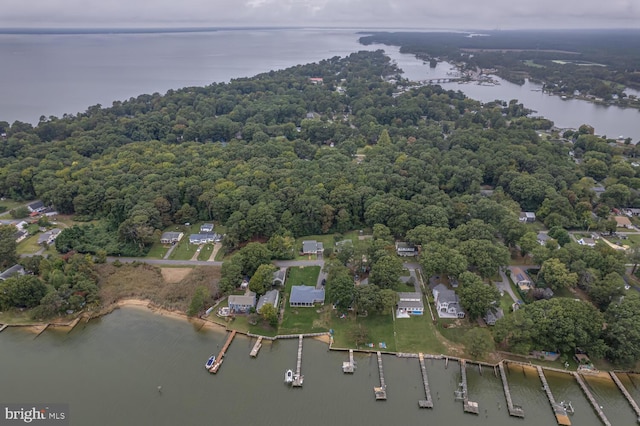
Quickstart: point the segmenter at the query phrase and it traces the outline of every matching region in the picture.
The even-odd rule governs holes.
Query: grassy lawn
[[[169,245],[165,245],[158,242],[152,245],[146,257],[148,258],[157,259],[162,259],[170,246]]]
[[[394,326],[391,314],[373,314],[366,317],[356,317],[352,312],[345,318],[341,319],[338,315],[338,311],[332,311],[330,318],[329,323],[334,332],[334,346],[342,348],[352,348],[377,350],[380,349],[379,343],[384,342],[386,345],[386,351],[397,351],[394,335]],[[354,334],[359,329],[364,330],[367,338],[365,343],[370,343],[374,346],[362,345],[356,346],[355,341]]]
[[[183,238],[177,245],[171,254],[169,258],[173,260],[189,260],[195,255],[196,251],[199,246],[195,244],[190,244],[188,238]]]
[[[15,209],[16,207],[25,206],[31,202],[29,201],[14,201],[9,199],[5,199],[5,200],[0,201],[0,207],[4,207],[5,208],[7,212],[12,209]],[[1,214],[3,212],[1,211],[0,211]]]
[[[437,354],[444,353],[446,349],[436,332],[436,328],[432,321],[427,311],[424,315],[407,318],[396,319],[394,323],[397,341],[397,350],[400,352],[423,352]]]
[[[631,247],[636,247],[640,246],[640,235],[636,234],[626,234],[627,239],[617,238],[608,237],[605,239],[613,244],[622,246],[627,245]]]
[[[41,321],[36,321],[31,318],[31,312],[28,310],[21,311],[19,310],[13,310],[6,312],[0,312],[0,324],[27,324],[38,323]]]
[[[18,255],[27,254],[34,254],[42,248],[42,246],[38,245],[37,240],[38,242],[38,235],[34,235],[29,237],[18,244],[17,251]]]
[[[212,244],[205,244],[198,255],[198,260],[203,261],[207,261],[212,253],[214,245]]]
[[[501,297],[500,302],[500,307],[502,308],[505,315],[508,314],[511,310],[512,304],[514,303],[511,297],[508,293],[505,292],[503,296]]]
[[[277,334],[291,334],[328,331],[329,327],[326,318],[326,310],[330,309],[329,305],[322,307],[318,306],[311,308],[292,308],[288,303],[292,285],[316,285],[320,269],[319,265],[310,267],[289,268],[289,275],[286,281],[283,302],[285,305],[284,317]]]
[[[320,272],[320,266],[312,266],[310,267],[295,267],[289,268],[288,273],[288,277],[286,281],[286,286],[285,291],[288,295],[290,293],[292,285],[310,285],[315,286],[317,282],[318,276]]]

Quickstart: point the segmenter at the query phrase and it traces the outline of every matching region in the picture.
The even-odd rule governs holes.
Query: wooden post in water
[[[468,399],[467,387],[466,364],[466,360],[460,358],[461,377],[462,381],[461,384],[462,388],[463,404],[463,408],[464,412],[475,414],[479,414],[479,407],[477,402],[473,402]]]
[[[386,386],[384,378],[383,366],[382,361],[382,356],[380,351],[377,351],[377,359],[379,371],[380,381],[380,387],[374,387],[374,393],[377,400],[387,400],[386,391]]]
[[[302,354],[303,342],[303,336],[302,333],[299,337],[299,341],[297,361],[296,371],[292,385],[295,387],[301,387],[303,383],[304,376],[302,376],[301,371]]]

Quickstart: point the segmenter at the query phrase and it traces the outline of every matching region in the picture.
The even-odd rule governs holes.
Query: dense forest
[[[456,63],[463,63],[467,69],[495,69],[497,75],[513,83],[522,84],[528,78],[545,84],[545,89],[558,94],[572,95],[577,91],[583,96],[592,96],[624,106],[638,104],[626,98],[625,87],[640,89],[640,45],[637,30],[560,30],[534,31],[512,30],[508,31],[490,31],[472,35],[465,33],[427,32],[413,33],[409,32],[387,33],[382,32],[364,36],[359,40],[364,44],[378,43],[400,46],[403,53],[411,53],[424,60],[443,59]]]
[[[567,229],[616,230],[609,217],[612,208],[640,206],[640,180],[630,158],[638,154],[634,145],[615,146],[595,135],[589,125],[563,135],[554,133],[551,121],[527,116],[528,110],[514,99],[484,104],[438,86],[412,88],[382,51],[366,52],[199,88],[194,87],[138,97],[106,107],[96,105],[75,116],[42,117],[38,125],[0,122],[0,195],[17,200],[39,199],[87,224],[65,229],[55,243],[61,253],[143,255],[163,231],[174,225],[211,219],[226,226],[225,250],[245,253],[237,263],[224,263],[222,277],[252,275],[268,258],[277,257],[278,243],[293,237],[371,228],[375,237],[366,251],[374,284],[388,288],[387,272],[397,269],[397,262],[388,256],[387,249],[398,237],[423,247],[420,260],[426,274],[446,274],[461,278],[461,298],[476,313],[483,311],[473,304],[486,293],[481,279],[494,276],[499,267],[508,265],[510,253],[518,251],[540,266],[539,281],[552,289],[581,287],[593,302],[572,310],[572,298],[534,301],[497,324],[496,338],[516,351],[554,347],[570,350],[580,347],[621,362],[630,362],[639,353],[630,318],[640,313],[640,298],[631,295],[620,302],[620,285],[627,257],[605,245],[581,246],[568,240]],[[76,295],[94,295],[95,291],[72,291],[77,282],[72,266],[82,262],[73,256],[55,266],[61,274],[45,274],[48,285],[54,275]],[[521,210],[534,211],[554,238],[544,246],[537,244],[534,231],[518,219]],[[337,300],[350,275],[337,265],[326,290]],[[566,322],[566,328],[549,334],[555,319]],[[337,258],[344,265],[353,264],[353,254]],[[592,188],[600,181],[606,189],[598,196]],[[550,322],[538,321],[540,315],[550,315]],[[270,241],[268,246],[250,241]]]

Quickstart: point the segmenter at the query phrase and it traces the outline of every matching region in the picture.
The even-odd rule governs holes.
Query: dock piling
[[[0,324],[0,332],[4,331],[8,326],[9,328],[9,325],[7,324]]]
[[[609,373],[614,382],[619,389],[627,400],[636,414],[638,422],[640,423],[640,408],[631,395],[624,386],[615,373],[612,371]]]
[[[605,426],[611,426],[611,424],[595,399],[589,388],[587,386],[584,380],[581,375],[575,372],[573,374],[582,390],[591,404],[598,416]]]
[[[380,379],[380,383],[381,383],[379,387],[374,387],[374,391],[376,400],[387,400],[386,390],[386,386],[384,378],[383,366],[382,361],[382,356],[380,351],[377,351],[377,357],[379,372]]]
[[[347,374],[353,374],[355,369],[355,367],[354,354],[353,349],[349,349],[349,361],[347,362],[343,362],[342,370],[343,368],[343,373]]]
[[[506,400],[508,408],[509,414],[514,417],[519,417],[524,418],[524,413],[522,408],[518,406],[514,406],[511,395],[504,367],[502,360],[498,365],[500,372],[501,377]]]
[[[467,391],[466,361],[463,359],[460,360],[461,376],[462,397],[463,403],[463,408],[464,412],[475,414],[479,414],[479,407],[477,402],[469,401]]]
[[[555,416],[557,421],[558,425],[565,426],[571,426],[571,422],[567,414],[565,407],[555,401],[555,399],[552,393],[545,376],[543,370],[539,365],[536,368],[544,389],[546,393]],[[524,372],[524,366],[523,369]]]
[[[421,370],[426,399],[424,400],[419,400],[419,408],[433,408],[433,403],[431,395],[430,390],[425,362],[424,361],[424,357],[423,353],[419,353],[419,362]]]

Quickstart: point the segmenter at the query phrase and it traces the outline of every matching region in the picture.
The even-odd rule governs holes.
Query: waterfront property
[[[259,299],[255,310],[259,312],[262,307],[266,304],[270,304],[277,308],[279,300],[279,291],[275,289],[267,291],[264,295],[262,295]]]
[[[231,313],[240,313],[244,314],[248,313],[251,309],[255,307],[256,303],[256,294],[250,291],[246,291],[245,295],[232,295],[228,297],[228,306]]]
[[[163,244],[171,244],[179,242],[183,237],[185,233],[179,232],[165,232],[161,235],[160,242]]]
[[[291,307],[313,307],[317,303],[323,304],[325,299],[325,293],[324,289],[317,289],[312,286],[291,286],[291,293],[289,303]]]
[[[464,318],[465,314],[460,305],[458,296],[454,291],[450,290],[443,284],[438,284],[433,288],[432,292],[435,302],[436,310],[440,318]]]
[[[399,300],[397,305],[396,318],[407,318],[411,315],[423,315],[424,311],[424,305],[422,299],[422,294],[418,292],[398,292]]]

